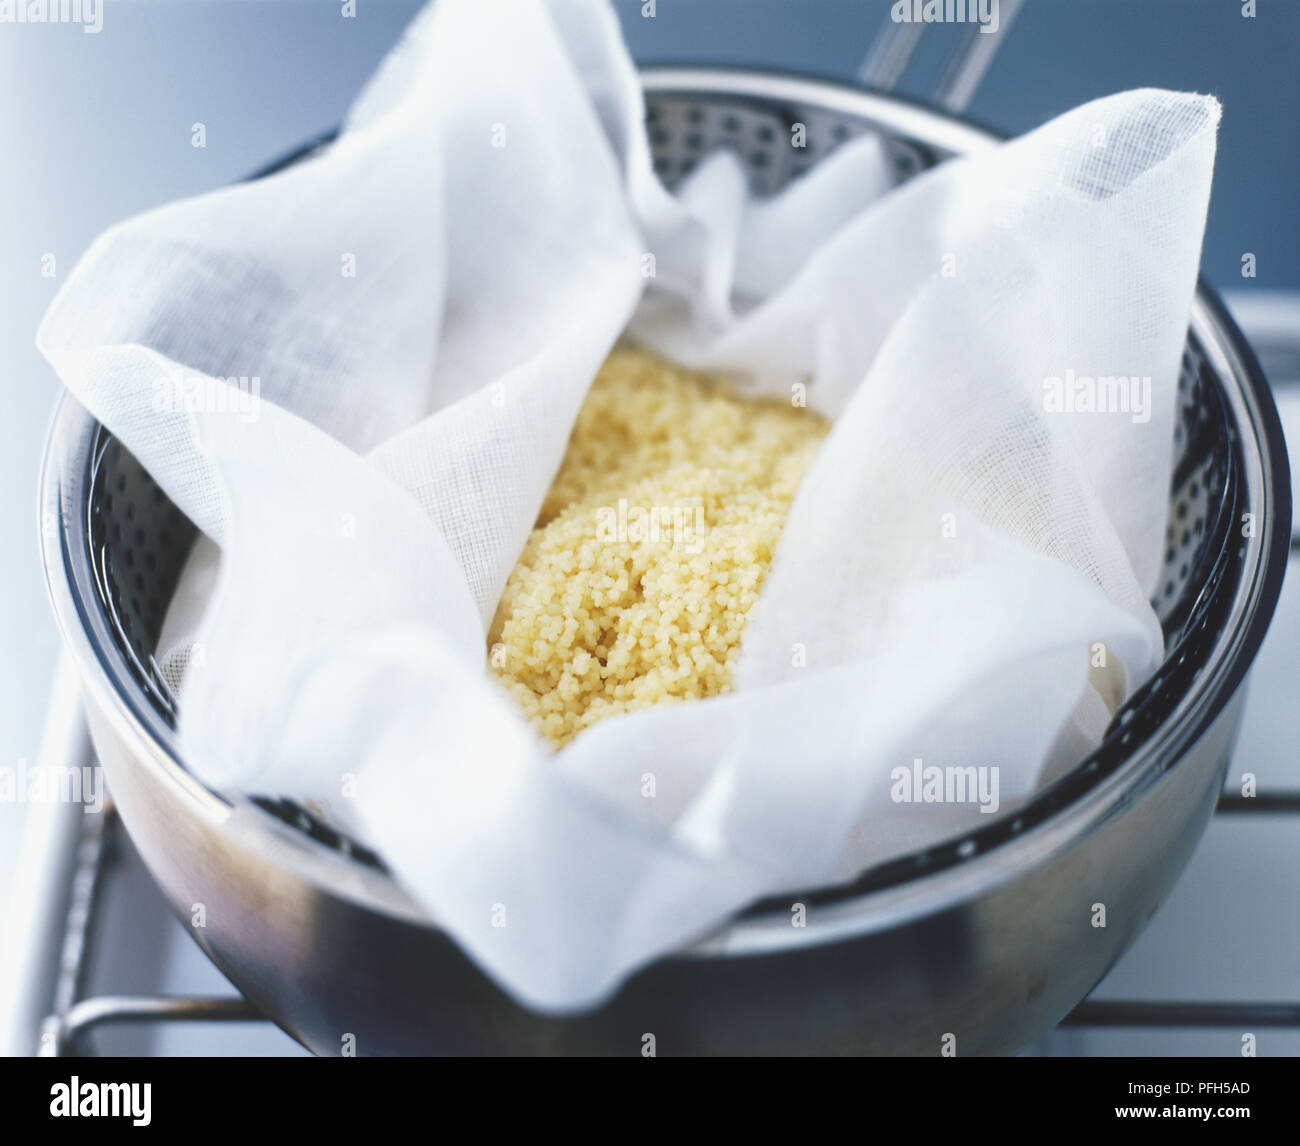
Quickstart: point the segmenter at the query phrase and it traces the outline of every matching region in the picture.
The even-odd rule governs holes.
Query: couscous
[[[796,489],[829,427],[823,418],[795,404],[734,397],[725,381],[678,369],[642,351],[618,349],[604,363],[579,414],[565,457],[501,600],[489,636],[491,668],[549,741],[559,747],[603,716],[666,701],[698,699],[726,692],[746,621],[754,605]]]

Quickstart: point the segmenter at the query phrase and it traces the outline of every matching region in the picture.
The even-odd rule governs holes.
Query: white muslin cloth
[[[894,188],[882,141],[869,134],[846,144],[774,199],[754,199],[734,155],[715,154],[671,195],[653,175],[637,76],[604,0],[442,0],[423,11],[358,100],[337,142],[273,177],[166,206],[112,228],[91,247],[52,305],[37,340],[68,389],[138,457],[203,534],[167,627],[162,653],[185,669],[180,729],[187,766],[214,788],[310,800],[382,853],[397,878],[489,973],[527,1005],[560,1010],[593,1004],[644,963],[706,933],[757,896],[832,882],[903,851],[990,821],[974,804],[899,803],[892,775],[911,764],[995,769],[1004,813],[1095,745],[1113,709],[1161,662],[1162,634],[1148,601],[1160,568],[1178,374],[1209,196],[1219,107],[1210,97],[1140,89],[1092,102],[1019,139],[943,165]],[[789,397],[796,386],[834,425],[798,494],[744,641],[731,695],[608,717],[554,753],[486,671],[485,630],[555,472],[592,376],[622,336],[688,365],[731,372],[753,393]],[[1050,379],[1134,379],[1110,409],[1059,408]]]

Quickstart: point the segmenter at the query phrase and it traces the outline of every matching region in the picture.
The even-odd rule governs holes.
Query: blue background
[[[1300,178],[1297,113],[1300,108],[1300,0],[1258,0],[1255,18],[1243,18],[1240,0],[1027,0],[967,112],[973,118],[1008,133],[1021,133],[1089,99],[1147,85],[1217,95],[1224,109],[1202,269],[1220,287],[1300,286],[1300,228],[1297,207]],[[657,0],[655,19],[642,18],[640,0],[614,0],[635,57],[644,62],[692,61],[781,68],[850,81],[892,5],[881,0]],[[961,28],[929,25],[898,91],[921,99],[934,90]],[[1258,256],[1254,283],[1241,281],[1241,257],[1247,251]]]

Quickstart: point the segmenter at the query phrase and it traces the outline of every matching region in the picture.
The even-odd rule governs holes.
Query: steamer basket
[[[193,903],[205,903],[209,923],[194,938],[252,1001],[314,1051],[337,1054],[350,1033],[360,1053],[640,1053],[643,1033],[654,1032],[661,1053],[938,1053],[943,1035],[956,1035],[959,1054],[1009,1051],[1056,1022],[1087,993],[1141,929],[1183,867],[1216,801],[1240,718],[1242,683],[1274,609],[1286,560],[1291,513],[1288,469],[1275,409],[1252,352],[1208,286],[1197,291],[1182,366],[1163,573],[1154,601],[1169,650],[1163,667],[1119,712],[1100,748],[1026,805],[978,831],[864,872],[851,883],[761,901],[689,949],[644,969],[602,1008],[577,1017],[546,1017],[521,1008],[486,979],[387,875],[381,856],[342,837],[306,810],[269,792],[252,798],[210,792],[186,772],[175,734],[176,698],[154,659],[159,630],[196,532],[121,443],[66,397],[56,417],[43,478],[43,542],[52,602],[83,675],[92,732],[124,821],[169,900],[187,924]],[[772,193],[846,140],[869,130],[884,134],[900,181],[945,159],[995,145],[996,137],[962,121],[891,97],[770,74],[675,68],[644,73],[656,169],[670,184],[719,145],[736,150],[760,193]],[[1107,903],[1108,928],[1090,926],[1094,902]],[[808,907],[806,928],[789,926],[794,902]],[[323,139],[259,174],[299,160],[329,142]],[[789,146],[794,123],[806,125],[806,148]]]

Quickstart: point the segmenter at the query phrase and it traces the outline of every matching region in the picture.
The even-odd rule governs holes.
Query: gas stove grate
[[[88,1057],[94,1054],[92,1033],[99,1028],[121,1024],[164,1023],[271,1022],[240,995],[209,997],[83,995],[95,949],[96,930],[102,920],[103,883],[111,865],[121,823],[111,804],[102,815],[86,817],[72,885],[54,995],[54,1010],[41,1029],[40,1053],[44,1056]],[[1300,1028],[1300,1002],[1185,1002],[1090,1000],[1080,1003],[1059,1025],[1070,1028],[1122,1027],[1131,1029],[1232,1028],[1243,1029]],[[1269,814],[1300,814],[1300,791],[1264,791],[1251,798],[1224,792],[1216,808],[1216,815]]]

